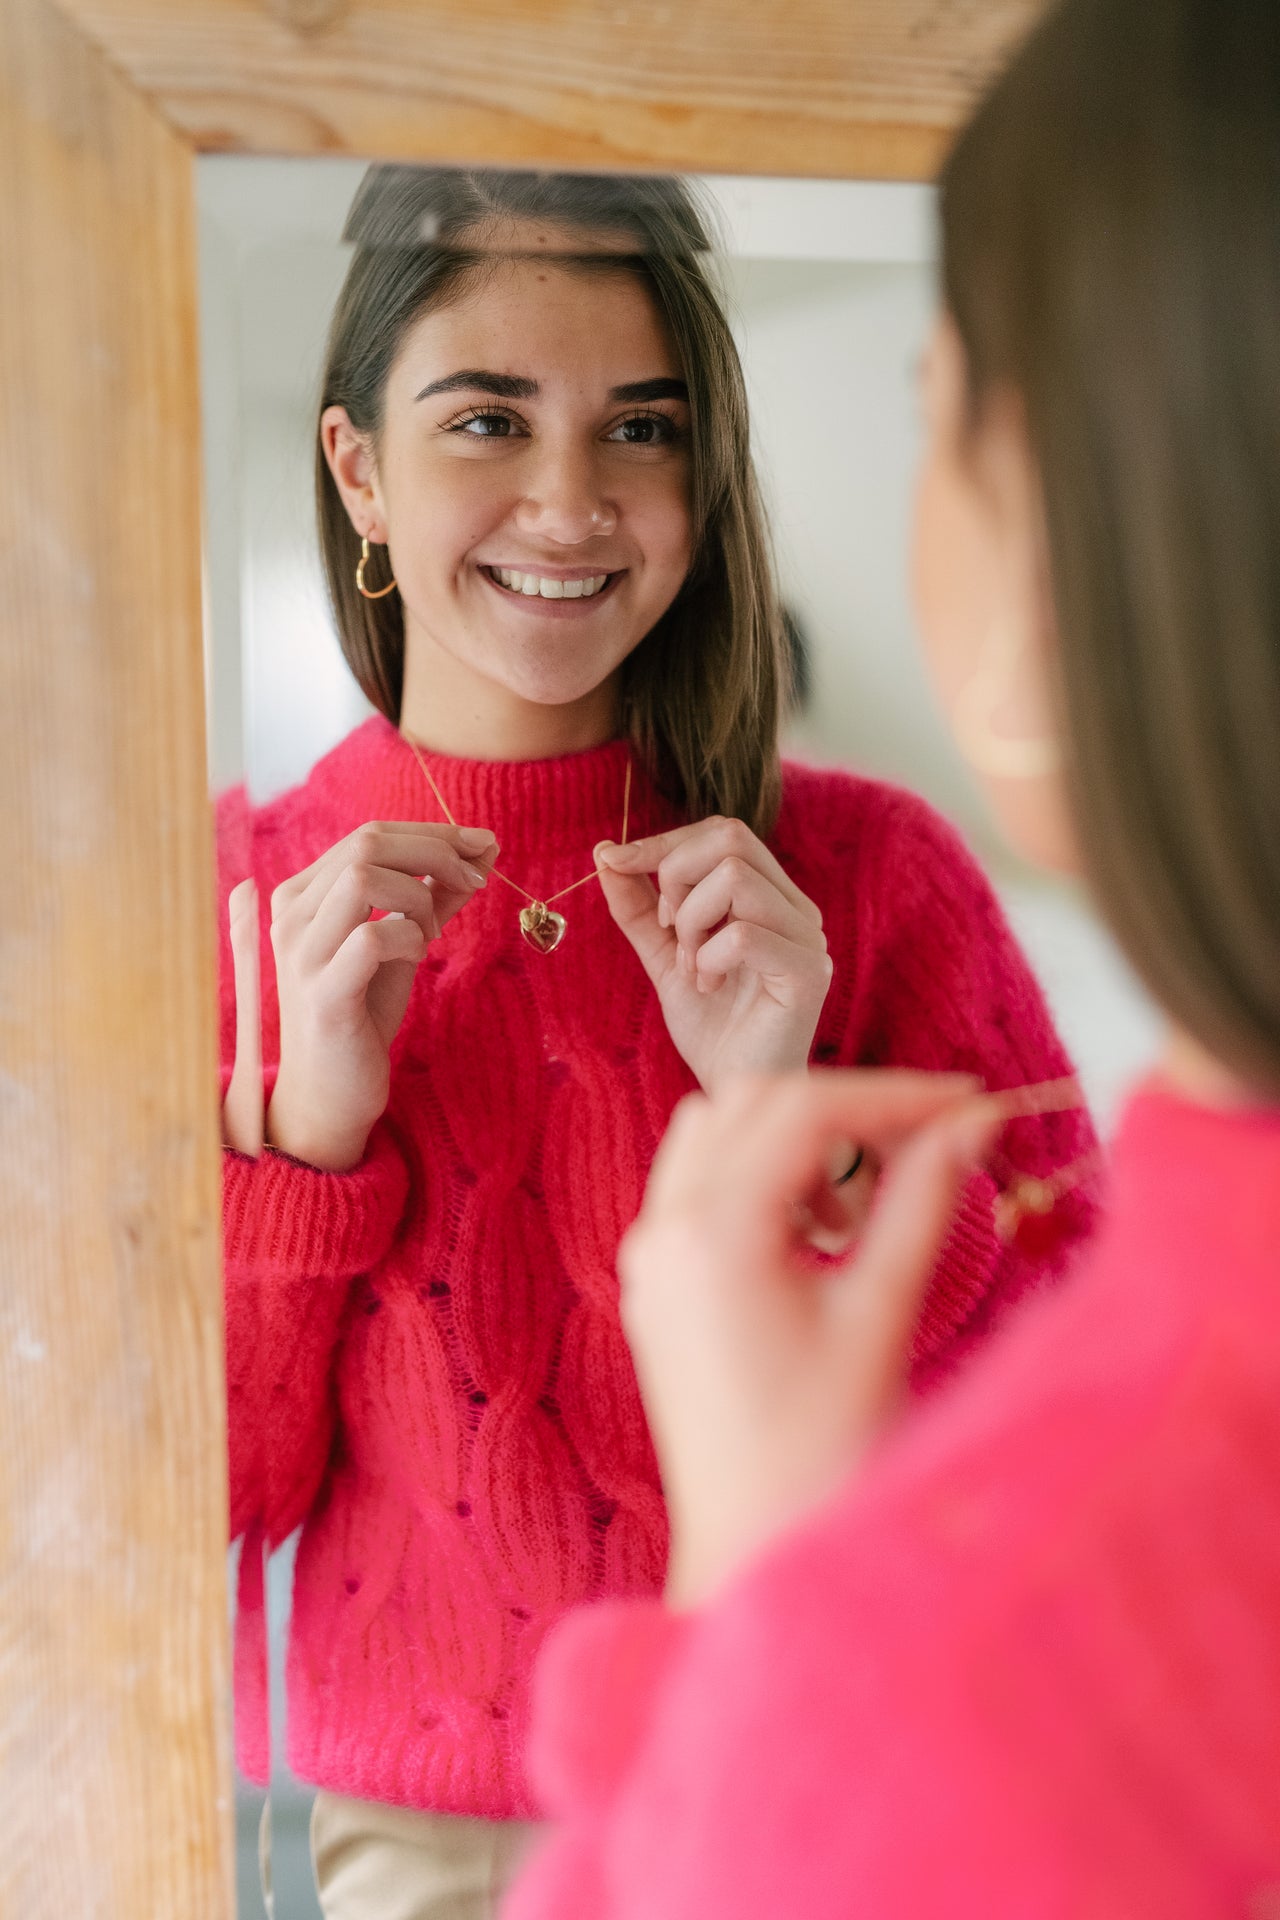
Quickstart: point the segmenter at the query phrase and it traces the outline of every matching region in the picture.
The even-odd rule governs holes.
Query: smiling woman
[[[484,757],[496,749],[486,725],[513,716],[497,689],[547,709],[538,746],[525,735],[525,713],[498,753],[567,751],[622,729],[651,761],[675,804],[770,826],[777,805],[778,615],[749,452],[743,375],[724,315],[705,271],[709,230],[686,185],[610,178],[372,170],[352,207],[346,233],[358,248],[333,324],[316,465],[322,536],[340,636],[357,679],[377,708],[428,743],[466,752],[478,693]],[[603,572],[596,617],[585,623],[573,648],[549,644],[542,623],[502,626],[488,593],[511,593],[495,575],[594,581]],[[357,537],[389,544],[400,593],[375,608],[352,590]],[[445,713],[449,684],[468,712],[460,736]],[[428,546],[405,530],[428,524],[439,530]]]
[[[673,344],[651,297],[639,288],[634,257],[552,250],[543,223],[506,219],[476,250],[481,255],[408,330],[392,365],[377,429],[359,430],[344,404],[326,406],[321,419],[322,450],[356,533],[388,545],[399,591],[406,666],[400,716],[404,730],[430,746],[487,757],[508,741],[518,757],[594,745],[614,732],[622,700],[619,672],[677,599],[691,563],[689,403]]]
[[[884,1062],[976,1073],[995,1086],[1059,1078],[1069,1066],[986,884],[956,839],[919,800],[867,780],[780,764],[784,642],[750,452],[742,371],[710,271],[706,227],[681,183],[374,168],[348,222],[356,248],[334,318],[317,419],[320,532],[341,645],[377,713],[253,818],[253,873],[272,920],[260,943],[266,1150],[227,1153],[225,1228],[232,1516],[245,1558],[300,1529],[288,1670],[290,1763],[318,1792],[312,1828],[325,1913],[396,1920],[487,1912],[522,1848],[534,1807],[524,1771],[529,1677],[541,1638],[576,1600],[657,1592],[666,1566],[667,1512],[618,1309],[616,1255],[668,1119],[683,1095],[757,1070]],[[928,1299],[915,1347],[917,1389],[955,1367],[1010,1300],[1057,1270],[1091,1213],[1077,1192],[1039,1254],[1000,1242],[986,1175],[975,1179]],[[865,1217],[878,1166],[850,1140],[808,1203],[816,1233],[843,1247]],[[1026,1122],[1019,1160],[1042,1175],[1080,1162],[1092,1133],[1078,1112]],[[262,1756],[261,1711],[244,1663],[237,1719],[246,1763]],[[236,1055],[235,967],[224,927],[224,1050]]]

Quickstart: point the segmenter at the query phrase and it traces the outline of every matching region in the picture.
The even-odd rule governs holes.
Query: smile
[[[485,566],[482,570],[494,584],[509,593],[523,597],[550,600],[593,598],[605,590],[612,582],[621,577],[619,573],[600,573],[570,578],[548,576],[501,567]]]

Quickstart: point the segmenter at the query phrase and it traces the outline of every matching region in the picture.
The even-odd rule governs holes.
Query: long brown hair
[[[421,314],[454,299],[493,256],[484,252],[485,231],[504,218],[539,218],[578,236],[602,236],[612,249],[569,256],[576,270],[632,272],[649,289],[674,343],[690,393],[694,563],[675,601],[624,664],[622,686],[623,726],[659,784],[692,816],[734,814],[762,833],[773,824],[779,797],[778,729],[785,690],[784,647],[768,543],[751,461],[744,383],[736,348],[707,270],[708,226],[686,184],[671,178],[644,179],[376,166],[364,176],[345,229],[356,249],[332,321],[320,406],[343,405],[357,430],[378,441],[388,374],[407,330]],[[399,595],[368,601],[354,587],[360,546],[318,445],[316,477],[320,542],[341,644],[361,689],[386,717],[398,724],[404,666],[404,630]]]
[[[1060,643],[1060,677],[1073,811],[1087,872],[1107,918],[1144,980],[1174,1018],[1255,1085],[1280,1094],[1280,5],[1268,0],[1067,0],[1046,17],[984,102],[952,153],[942,179],[944,294],[968,353],[974,409],[1001,384],[1021,394],[1043,487]]]

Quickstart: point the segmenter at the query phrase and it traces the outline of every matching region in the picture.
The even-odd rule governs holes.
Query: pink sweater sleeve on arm
[[[332,1364],[352,1281],[379,1263],[391,1245],[407,1195],[408,1172],[386,1128],[378,1127],[359,1167],[346,1174],[326,1174],[268,1150],[256,1161],[228,1151],[224,1155],[223,1203],[231,1511],[233,1538],[255,1523],[276,1544],[300,1524],[316,1494],[328,1459],[334,1424]]]
[[[327,1174],[267,1149],[258,1160],[224,1151],[223,1215],[231,1523],[232,1539],[254,1529],[275,1544],[303,1519],[323,1476],[333,1433],[332,1363],[352,1281],[382,1260],[392,1242],[408,1195],[408,1172],[388,1127],[375,1128],[360,1166],[343,1175]],[[264,878],[255,821],[243,789],[233,789],[218,801],[220,1043],[224,1092],[235,1049],[235,1002],[227,901],[232,886],[253,871],[259,881],[263,1020],[267,1092],[273,1076],[277,1016],[269,933],[271,877]]]

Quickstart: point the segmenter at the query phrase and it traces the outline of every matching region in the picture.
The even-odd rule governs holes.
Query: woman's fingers
[[[272,899],[273,923],[284,916],[312,917],[342,871],[352,865],[383,868],[419,878],[429,874],[465,899],[472,890],[465,869],[469,867],[486,874],[498,852],[495,836],[485,830],[430,824],[371,822],[360,827],[323,853],[319,859],[277,888]]]
[[[439,931],[433,887],[405,874],[355,863],[340,870],[308,925],[301,929],[295,951],[298,963],[305,969],[326,966],[355,928],[368,920],[373,912],[401,914],[419,927],[424,941],[434,938]]]
[[[425,950],[426,939],[420,925],[412,919],[387,918],[361,923],[349,933],[325,971],[325,997],[332,1005],[361,1000],[380,967],[392,961],[418,962]]]
[[[819,1007],[831,982],[833,968],[824,941],[818,949],[746,920],[733,920],[701,945],[691,959],[699,987],[712,992],[731,975],[742,970],[755,974],[766,984],[780,1005],[813,1004],[815,994]]]
[[[599,862],[620,873],[655,873],[660,893],[672,915],[677,914],[688,893],[723,861],[735,858],[756,869],[811,923],[820,927],[821,915],[755,834],[740,820],[718,816],[622,846],[605,843],[596,851]]]
[[[741,1076],[713,1101],[683,1102],[653,1169],[645,1209],[701,1205],[713,1190],[724,1195],[729,1206],[750,1210],[758,1225],[765,1218],[772,1222],[771,1237],[780,1242],[789,1238],[791,1213],[826,1176],[835,1144],[856,1139],[887,1160],[920,1126],[975,1095],[979,1087],[973,1077],[881,1069],[856,1069],[781,1076]]]
[[[693,956],[716,927],[731,919],[748,922],[780,936],[797,946],[825,952],[826,943],[819,923],[758,868],[738,854],[724,858],[686,894],[674,917],[674,931],[681,948]]]
[[[903,1375],[903,1357],[965,1183],[990,1151],[1005,1119],[998,1104],[986,1095],[962,1100],[955,1108],[923,1124],[893,1158],[855,1255],[830,1282],[826,1305],[843,1335],[849,1367],[860,1379],[859,1403],[868,1428],[876,1423],[896,1398]]]
[[[272,922],[275,929],[297,942],[297,954],[303,965],[326,965],[352,930],[374,911],[401,913],[418,924],[427,940],[436,936],[445,924],[488,879],[482,867],[464,860],[442,840],[414,841],[409,855],[414,865],[407,870],[356,857],[326,870],[324,887],[315,881],[287,915]],[[383,835],[367,843],[377,852],[396,854],[396,840]]]
[[[601,887],[612,917],[632,945],[652,981],[657,985],[676,961],[676,936],[659,923],[656,910],[658,898],[656,889],[646,873],[623,874],[601,867]]]

